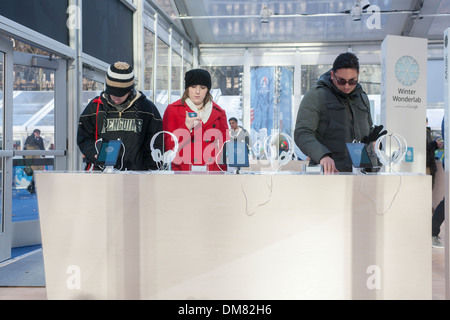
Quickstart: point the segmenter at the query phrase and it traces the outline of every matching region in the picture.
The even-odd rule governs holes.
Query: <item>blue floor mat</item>
[[[26,254],[35,250],[42,248],[42,245],[40,244],[36,245],[33,245],[20,247],[14,248],[11,249],[11,259],[13,259],[24,254]]]
[[[13,189],[12,195],[13,199],[12,204],[12,222],[26,221],[35,220],[39,219],[38,205],[37,194],[31,194],[25,189]]]

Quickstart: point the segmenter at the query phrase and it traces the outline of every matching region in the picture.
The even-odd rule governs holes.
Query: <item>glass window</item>
[[[162,116],[169,102],[168,95],[169,73],[169,62],[168,58],[169,50],[169,46],[160,39],[158,39],[157,50],[157,72],[156,93],[154,102],[159,111]]]
[[[318,80],[320,76],[328,71],[332,68],[332,64],[326,64],[322,65],[302,65],[301,80],[302,78],[301,85],[301,91],[302,95],[303,95],[315,85]]]
[[[154,49],[154,33],[144,28],[144,51],[145,59],[144,57],[145,62],[144,79],[144,93],[149,99],[153,101],[155,99],[153,95],[153,79]]]
[[[184,59],[183,70],[183,92],[184,90],[184,75],[185,75],[187,71],[191,70],[193,68],[191,63],[185,60]]]
[[[14,65],[13,75],[14,81],[13,104],[13,137],[15,150],[44,150],[53,149],[55,132],[54,119],[54,96],[55,70],[21,65]],[[33,171],[40,170],[53,170],[54,161],[53,156],[46,156],[32,155],[34,156],[14,157],[13,162],[13,189],[12,222],[38,219],[37,200],[33,175]],[[42,140],[42,144],[30,143],[32,137],[36,136],[35,129],[39,129],[39,135]]]
[[[380,95],[381,91],[381,65],[361,65],[360,68],[359,82],[360,82],[362,86],[364,91],[369,95]]]
[[[381,87],[381,65],[360,65],[360,71],[359,80],[365,92],[369,95],[379,95]],[[304,94],[316,83],[320,76],[328,71],[332,68],[333,65],[325,64],[323,65],[303,65],[301,74],[302,80],[302,94]]]
[[[172,52],[172,66],[171,71],[172,69],[171,80],[171,96],[170,103],[172,103],[180,99],[182,94],[181,89],[181,85],[180,81],[181,77],[181,68],[182,60],[181,56],[174,52]]]
[[[180,19],[177,19],[178,15],[178,11],[175,4],[173,0],[154,0],[158,7],[160,9],[169,17],[174,24],[182,30],[184,30],[184,28],[183,24]]]
[[[82,100],[80,108],[80,114],[82,113],[90,101],[101,94],[104,90],[104,83],[102,82],[97,81],[88,77],[84,76],[82,79],[82,84],[83,88],[82,92],[82,96],[81,100]],[[85,158],[80,151],[79,156],[81,157],[83,164],[83,168],[84,166]]]
[[[44,148],[47,148],[49,144],[53,142],[54,136],[54,84],[55,70],[21,65],[14,65],[13,76],[14,80],[13,121],[13,131],[14,139],[19,142],[15,149],[24,149],[26,139],[36,128],[40,129],[44,142]]]
[[[243,94],[242,90],[243,66],[220,66],[208,67],[204,66],[200,68],[210,71],[212,82],[211,94],[213,95],[213,100],[221,107],[225,110],[228,118],[235,117],[238,121],[239,126],[243,126],[243,109],[242,100]]]
[[[55,124],[55,80],[56,70],[32,65],[27,62],[13,65],[13,150],[54,150]],[[38,213],[37,200],[33,172],[37,170],[54,170],[54,156],[48,155],[26,155],[24,156],[15,156],[13,160],[12,221],[14,222],[38,219]],[[55,58],[51,54],[27,44],[14,40],[14,50],[34,57],[38,56],[44,59]],[[42,143],[30,143],[38,134]],[[35,132],[36,128],[40,132]]]
[[[4,89],[5,77],[4,68],[5,54],[2,52],[0,52],[0,107],[2,111],[0,114],[0,150],[6,149],[4,148],[3,129],[3,124],[4,120],[3,116],[5,108]],[[3,188],[0,188],[0,233],[4,232],[4,219],[3,200]],[[0,186],[4,185],[3,184],[3,167],[4,159],[0,157]]]
[[[104,92],[104,83],[85,77],[84,76],[82,80],[83,88],[82,103],[82,107],[83,111],[84,109],[91,100],[100,95],[103,90]]]

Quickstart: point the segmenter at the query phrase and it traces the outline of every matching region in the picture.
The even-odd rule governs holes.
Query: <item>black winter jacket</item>
[[[116,164],[115,168],[123,170],[142,170],[157,169],[156,164],[152,158],[150,144],[152,138],[157,132],[162,131],[162,119],[155,105],[149,100],[145,96],[142,92],[137,92],[135,96],[130,100],[128,105],[120,112],[114,107],[108,103],[104,93],[89,102],[79,119],[77,138],[77,143],[88,163],[95,164],[95,156],[101,145],[95,142],[101,139],[115,140],[120,139],[125,147],[123,148]],[[154,148],[162,150],[162,136],[161,134],[156,137]],[[122,159],[123,152],[125,152],[123,158],[123,164]]]

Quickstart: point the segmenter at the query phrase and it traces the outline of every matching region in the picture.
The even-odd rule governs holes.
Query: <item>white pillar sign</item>
[[[426,165],[426,110],[427,88],[427,39],[388,35],[384,40],[381,47],[382,51],[381,68],[382,79],[381,84],[381,122],[388,132],[402,136],[406,141],[408,149],[403,163],[395,167],[396,171],[425,173]],[[396,149],[397,145],[393,143],[391,147]]]
[[[444,149],[449,151],[450,147],[448,136],[448,133],[450,129],[449,123],[450,115],[450,99],[449,76],[449,69],[448,71],[450,56],[450,52],[448,44],[448,39],[450,35],[450,28],[447,28],[444,33],[444,113],[444,132],[445,136],[444,143],[445,144]],[[450,161],[450,157],[444,157],[445,164],[445,168],[447,172],[449,171]]]
[[[449,76],[449,66],[450,52],[448,40],[450,33],[450,28],[447,28],[444,32],[444,113],[444,150],[450,150],[450,146],[449,133],[450,127],[449,123],[450,119],[450,99]],[[446,299],[450,299],[450,280],[449,276],[450,270],[450,228],[448,222],[445,226],[445,231],[444,235],[445,239],[445,280],[445,295]],[[449,170],[450,172],[450,157],[448,153],[444,158],[445,170],[445,194],[448,195],[450,191]],[[450,196],[445,196],[445,222],[450,220],[449,210],[450,206]]]

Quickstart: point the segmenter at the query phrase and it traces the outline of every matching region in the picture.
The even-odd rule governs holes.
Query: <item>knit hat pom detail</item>
[[[117,69],[122,70],[126,70],[131,67],[130,66],[128,63],[119,61],[119,62],[114,63],[114,67]]]
[[[106,77],[106,85],[105,92],[110,95],[121,97],[132,91],[134,87],[135,83],[134,72],[132,67],[128,63],[119,61],[111,65],[108,69]]]

